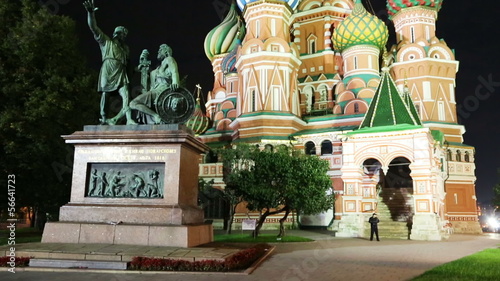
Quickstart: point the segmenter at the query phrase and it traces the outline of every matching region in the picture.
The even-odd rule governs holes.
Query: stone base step
[[[379,236],[380,238],[401,239],[408,239],[409,234],[407,224],[404,222],[400,222],[388,221],[390,222],[385,221],[387,222],[382,222],[378,224]],[[365,229],[364,233],[363,233],[365,237],[369,237],[370,235],[370,228],[368,225]]]
[[[30,259],[29,266],[32,267],[57,268],[72,268],[95,269],[102,269],[123,270],[127,270],[127,262],[115,261],[101,261],[79,260],[52,259]]]
[[[59,221],[45,223],[42,239],[42,243],[62,243],[85,244],[104,244],[127,245],[161,246],[164,247],[194,247],[203,244],[209,243],[213,241],[213,230],[211,224],[169,225],[170,224],[160,225],[132,224],[121,223],[117,224],[81,222],[68,222]]]

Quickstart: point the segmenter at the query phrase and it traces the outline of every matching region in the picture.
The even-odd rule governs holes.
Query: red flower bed
[[[251,265],[267,251],[270,247],[264,244],[260,244],[255,246],[238,252],[224,261],[210,260],[198,261],[190,262],[192,261],[158,258],[134,257],[133,259],[128,265],[127,269],[132,270],[155,271],[210,271],[214,272],[229,271],[244,269]]]
[[[30,259],[30,257],[15,257],[3,256],[5,257],[0,257],[0,267],[12,267],[12,262],[14,262],[14,267],[23,267],[28,266]]]

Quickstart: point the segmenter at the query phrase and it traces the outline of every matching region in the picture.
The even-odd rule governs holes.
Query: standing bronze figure
[[[129,108],[129,78],[127,74],[127,70],[129,58],[129,47],[124,43],[128,32],[125,27],[119,26],[115,28],[112,39],[105,35],[97,25],[95,15],[96,8],[93,1],[84,1],[83,4],[88,13],[88,25],[93,34],[95,39],[99,44],[102,56],[102,64],[99,76],[98,87],[98,91],[102,93],[100,105],[101,124],[115,125],[125,114],[127,120],[127,124],[137,124],[131,117],[131,112]],[[122,107],[119,113],[114,117],[110,119],[106,118],[106,105],[109,93],[118,91],[122,99]]]

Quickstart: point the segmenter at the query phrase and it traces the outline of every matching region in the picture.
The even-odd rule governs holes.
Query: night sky
[[[494,0],[471,1],[467,0],[446,0],[439,14],[437,24],[437,37],[445,40],[449,47],[453,49],[460,64],[457,79],[456,97],[459,114],[459,123],[465,125],[466,131],[464,138],[465,143],[476,147],[476,189],[479,202],[489,203],[493,195],[492,188],[500,179],[497,175],[497,170],[500,166],[500,151],[497,147],[500,143],[500,42],[500,29],[498,23],[500,1]],[[127,26],[129,33],[127,39],[131,54],[131,62],[136,65],[142,49],[148,49],[154,66],[159,45],[165,43],[172,47],[174,57],[178,64],[181,77],[188,75],[186,88],[193,91],[196,84],[201,84],[205,95],[213,86],[213,74],[210,63],[204,53],[203,44],[206,34],[213,28],[220,23],[229,7],[229,0],[141,0],[95,0],[95,4],[99,9],[96,14],[98,25],[106,34],[111,35],[117,25]],[[98,70],[100,66],[100,51],[86,23],[86,13],[81,0],[58,0],[48,1],[42,0],[37,3],[52,3],[49,9],[56,14],[67,15],[76,20],[82,52],[87,57],[89,66]],[[385,0],[370,0],[374,13],[389,24],[385,7]],[[368,0],[364,0],[365,6],[370,11]],[[394,33],[391,25],[389,33]]]

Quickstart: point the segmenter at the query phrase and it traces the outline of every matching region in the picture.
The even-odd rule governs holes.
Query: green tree
[[[280,221],[280,237],[284,235],[284,223],[290,212],[299,210],[305,214],[315,214],[332,208],[334,199],[331,193],[331,181],[327,174],[328,168],[327,162],[315,156],[308,156],[297,150],[284,146],[277,147],[275,151],[263,150],[246,145],[241,145],[233,149],[237,151],[240,156],[227,165],[233,167],[225,179],[226,184],[235,186],[236,194],[248,203],[248,209],[259,211],[260,215],[254,234],[258,235],[263,224],[268,216],[284,212],[284,216]]]
[[[0,1],[0,140],[1,144],[0,157],[0,169],[3,180],[9,175],[15,175],[15,194],[17,207],[24,206],[32,208],[37,213],[57,213],[59,206],[68,202],[71,182],[71,164],[72,152],[60,137],[81,129],[84,124],[95,124],[98,110],[99,98],[95,91],[95,73],[88,69],[79,50],[74,21],[67,17],[52,14],[32,1]]]
[[[244,149],[238,149],[224,148],[218,149],[214,152],[222,160],[223,166],[223,181],[226,183],[222,196],[229,206],[228,222],[226,232],[227,234],[231,234],[234,217],[238,205],[243,202],[243,199],[240,192],[238,192],[241,188],[239,182],[232,180],[232,175],[238,171],[243,166],[248,166],[250,163],[250,151],[246,145]]]
[[[283,192],[283,199],[286,207],[284,216],[280,221],[280,232],[278,236],[284,236],[285,229],[283,224],[289,214],[292,210],[305,214],[316,214],[333,208],[334,199],[331,180],[327,173],[329,169],[329,163],[316,156],[306,155],[301,151],[293,150],[293,153],[289,153],[285,150],[285,155],[293,155],[289,159],[291,162],[292,172],[288,174],[289,178],[289,182]]]

